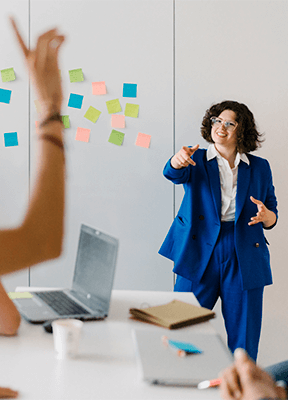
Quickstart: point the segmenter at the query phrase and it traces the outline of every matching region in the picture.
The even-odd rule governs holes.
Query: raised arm
[[[63,36],[58,34],[56,29],[50,30],[39,37],[35,50],[30,50],[26,47],[13,19],[11,19],[12,25],[25,58],[26,63],[41,109],[40,125],[38,135],[38,155],[37,176],[26,215],[21,225],[14,229],[0,231],[0,275],[31,266],[46,260],[56,258],[61,254],[63,238],[64,197],[65,175],[65,162],[63,140],[63,126],[60,115],[63,98],[58,65],[58,51],[64,40]]]

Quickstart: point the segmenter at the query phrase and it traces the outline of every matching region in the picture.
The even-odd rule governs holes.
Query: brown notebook
[[[174,300],[169,303],[164,305],[163,305],[140,309],[132,308],[129,310],[132,317],[134,319],[162,326],[169,329],[175,329],[197,323],[205,321],[215,317],[215,313],[209,309],[193,305],[178,300]]]

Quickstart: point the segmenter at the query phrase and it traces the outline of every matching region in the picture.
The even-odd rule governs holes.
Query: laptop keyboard
[[[64,293],[60,291],[53,291],[49,292],[34,292],[40,298],[47,304],[56,312],[61,316],[66,315],[89,314],[90,313],[70,298]]]

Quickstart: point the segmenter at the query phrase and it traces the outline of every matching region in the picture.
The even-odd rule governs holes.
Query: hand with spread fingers
[[[222,381],[220,387],[222,398],[225,400],[246,400],[275,399],[286,399],[286,392],[284,388],[278,386],[271,376],[254,363],[243,349],[236,349],[234,353],[235,361],[233,365],[222,372]]]
[[[251,217],[251,222],[248,223],[249,226],[254,225],[261,222],[266,228],[272,226],[276,221],[276,217],[275,213],[269,210],[268,209],[261,201],[254,198],[255,197],[250,196],[250,200],[255,204],[257,205],[258,211],[255,217]]]
[[[26,64],[39,101],[41,106],[41,118],[44,119],[53,113],[60,112],[63,99],[60,74],[58,64],[58,54],[60,47],[64,41],[64,36],[58,33],[57,29],[50,30],[39,36],[36,46],[34,50],[29,50],[23,40],[16,25],[15,21],[11,16],[10,20],[25,58]]]
[[[199,146],[199,144],[197,144],[197,145],[193,147],[189,147],[183,146],[180,151],[177,152],[171,159],[171,164],[173,168],[178,169],[185,167],[189,165],[195,166],[196,164],[191,158],[192,155],[198,150]]]

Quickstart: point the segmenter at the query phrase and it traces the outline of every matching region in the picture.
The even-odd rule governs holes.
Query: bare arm
[[[11,336],[16,334],[21,321],[20,315],[17,309],[12,301],[8,296],[0,280],[0,303],[1,307],[0,314],[0,335],[4,335]]]
[[[29,72],[42,109],[40,123],[45,123],[39,128],[37,177],[24,221],[18,228],[0,231],[0,275],[21,269],[49,259],[56,258],[61,254],[63,237],[63,233],[65,170],[65,162],[63,144],[63,124],[56,120],[50,120],[51,116],[61,112],[62,100],[62,90],[60,80],[58,64],[58,50],[65,38],[58,34],[56,29],[48,31],[39,37],[35,50],[28,50],[23,41],[13,19],[11,21],[19,43],[22,49]],[[48,133],[50,139],[45,137]],[[57,143],[53,142],[53,137]]]

